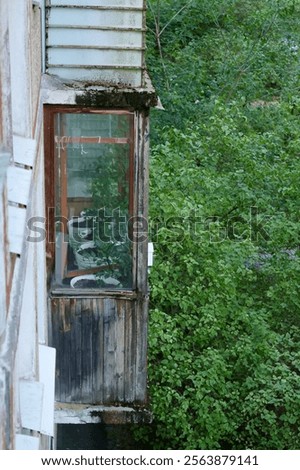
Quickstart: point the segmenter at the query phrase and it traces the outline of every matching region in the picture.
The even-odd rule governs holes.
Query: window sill
[[[138,298],[137,292],[129,289],[127,290],[116,289],[114,290],[102,289],[104,290],[96,289],[83,289],[61,288],[52,288],[50,294],[51,298],[63,297],[70,298],[116,298],[121,299],[134,300]]]

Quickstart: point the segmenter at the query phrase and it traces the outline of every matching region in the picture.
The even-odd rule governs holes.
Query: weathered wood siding
[[[70,403],[105,404],[145,404],[146,398],[147,326],[147,300],[108,298],[61,298],[57,297],[51,299],[52,333],[52,345],[57,351],[56,376],[56,401]]]
[[[41,69],[41,54],[39,43],[41,32],[41,13],[38,4],[29,0],[0,0],[0,222],[2,228],[0,238],[0,277],[2,284],[0,295],[0,449],[22,450],[23,449],[50,448],[50,440],[49,436],[53,436],[54,406],[54,368],[55,352],[47,347],[47,312],[46,308],[47,296],[45,277],[45,241],[36,239],[37,232],[29,230],[29,221],[44,218],[44,198],[43,185],[44,175],[42,133],[42,103],[40,91]],[[42,372],[47,371],[46,378]]]

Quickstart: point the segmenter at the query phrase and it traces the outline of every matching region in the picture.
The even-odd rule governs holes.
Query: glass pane
[[[132,114],[81,114],[65,113],[56,115],[55,129],[56,193],[56,262],[55,279],[57,285],[78,288],[96,288],[119,289],[132,287],[132,249],[128,234],[128,222],[132,210],[130,206],[132,187],[131,155],[133,146],[132,137]]]

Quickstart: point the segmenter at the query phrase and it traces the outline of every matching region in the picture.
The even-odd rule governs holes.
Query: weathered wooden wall
[[[52,346],[57,350],[56,375],[56,398],[58,402],[72,403],[102,404],[106,405],[117,404],[131,404],[140,405],[145,404],[147,397],[146,388],[147,372],[146,368],[147,362],[147,300],[96,297],[92,298],[75,298],[57,297],[51,299],[52,335]]]
[[[0,239],[0,276],[2,283],[0,296],[0,449],[26,449],[49,448],[50,444],[49,436],[53,436],[54,408],[53,390],[54,386],[54,351],[47,347],[46,308],[47,294],[45,278],[45,240],[29,240],[27,228],[28,221],[32,218],[44,216],[42,106],[40,91],[41,69],[41,51],[39,45],[41,33],[41,13],[38,5],[30,0],[0,0],[0,220],[2,228]],[[43,375],[43,369],[47,369],[47,377]]]

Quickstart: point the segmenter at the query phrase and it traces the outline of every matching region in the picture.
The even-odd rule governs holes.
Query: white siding
[[[75,5],[79,5],[79,6],[87,4],[91,6],[108,6],[106,7],[121,6],[138,7],[142,8],[144,4],[144,0],[88,0],[88,2],[86,2],[82,0],[50,0],[51,5],[69,5],[67,6]]]
[[[145,17],[145,2],[141,0],[88,1],[63,1],[57,0],[49,2],[47,10],[47,43],[46,66],[48,73],[55,75],[63,79],[90,81],[98,83],[120,84],[137,88],[143,86]]]
[[[30,121],[31,113],[30,90],[30,68],[28,67],[29,61],[28,32],[28,2],[16,0],[11,0],[9,4],[9,27],[10,51],[11,73],[11,89],[14,91],[11,93],[13,133],[22,136],[27,137],[31,137],[31,128]]]

